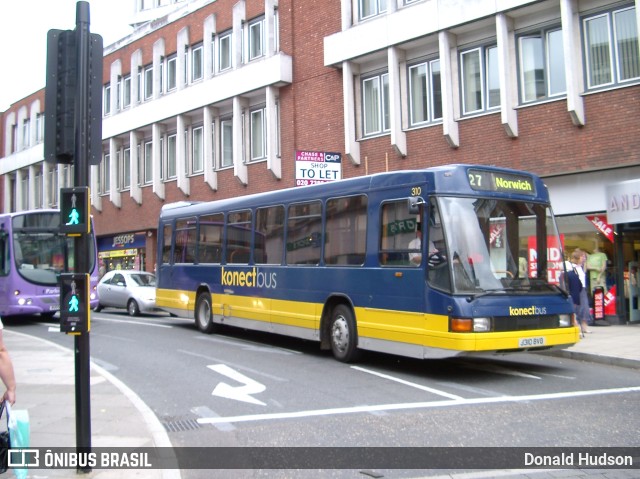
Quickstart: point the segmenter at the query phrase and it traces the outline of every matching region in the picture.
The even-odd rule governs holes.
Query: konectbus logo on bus
[[[539,315],[546,315],[546,307],[540,307],[533,305],[528,307],[519,307],[521,308],[513,307],[509,306],[509,316],[516,316]]]
[[[258,268],[254,267],[248,271],[244,270],[225,270],[225,267],[221,267],[221,286],[230,286],[251,287],[275,289],[277,286],[277,272],[265,273]]]

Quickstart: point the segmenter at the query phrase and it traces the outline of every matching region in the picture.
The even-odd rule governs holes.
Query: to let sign
[[[314,184],[340,180],[342,176],[341,169],[341,154],[329,152],[303,151],[296,151],[296,186],[305,186]]]

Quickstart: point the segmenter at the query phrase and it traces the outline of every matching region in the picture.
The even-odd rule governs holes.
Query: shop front
[[[563,241],[563,248],[566,259],[577,247],[587,253],[586,271],[593,318],[613,324],[640,321],[640,311],[638,301],[638,279],[640,260],[640,179],[629,183],[628,178],[640,178],[640,167],[634,167],[587,173],[545,178],[551,194],[552,204]],[[616,204],[629,204],[629,210],[635,211],[635,215],[629,214],[622,217],[610,208]],[[627,188],[635,188],[636,198]],[[638,201],[638,207],[633,209],[633,201]],[[629,199],[620,200],[621,195],[626,195]],[[620,191],[621,185],[625,185],[625,191]]]
[[[114,236],[97,238],[99,263],[101,268],[101,273],[117,269],[138,270],[144,270],[145,266],[146,252],[146,237],[145,233],[127,233]]]
[[[610,223],[614,224],[619,238],[618,245],[619,268],[623,269],[624,275],[622,279],[624,283],[624,303],[621,308],[630,322],[640,322],[639,286],[640,282],[640,179],[634,179],[608,185],[606,189],[607,207],[607,216]]]

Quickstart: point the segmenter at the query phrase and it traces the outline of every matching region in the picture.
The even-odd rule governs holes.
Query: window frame
[[[194,45],[191,49],[191,82],[194,83],[200,81],[204,79],[204,48],[202,43]]]
[[[153,99],[153,63],[144,67],[143,70],[142,77],[143,93],[142,97],[143,101],[148,101]]]
[[[552,56],[559,46],[563,46],[560,50],[562,56],[564,59],[564,44],[562,36],[562,30],[560,25],[555,25],[550,27],[538,30],[530,31],[517,36],[518,70],[519,92],[519,103],[524,105],[563,97],[567,95],[566,84],[565,62],[562,61],[560,69],[552,69]],[[542,80],[543,94],[539,96],[537,88],[535,91],[535,98],[528,97],[526,88],[527,84],[524,67],[526,58],[522,42],[529,39],[538,39],[541,45],[540,52],[542,56],[543,76]],[[562,91],[552,92],[552,86],[556,81],[561,79],[564,83],[564,88]],[[553,45],[550,36],[555,33],[560,33],[561,45]]]
[[[495,79],[491,75],[496,73],[497,64],[491,68],[487,67],[490,61],[490,55],[493,49],[497,52],[497,46],[494,42],[481,45],[459,51],[459,60],[460,66],[459,70],[460,78],[460,103],[462,116],[470,116],[499,111],[501,106],[499,102],[497,105],[489,105],[489,101],[492,97],[489,90],[491,81]],[[479,59],[480,103],[479,108],[468,110],[467,99],[466,78],[467,72],[464,57],[473,53],[477,53]],[[499,75],[497,79],[499,83]],[[477,89],[475,92],[477,96]]]
[[[362,136],[365,138],[373,137],[389,133],[391,129],[389,107],[390,103],[389,80],[389,75],[387,71],[376,74],[363,76],[361,80],[361,97],[362,105],[361,109],[362,119]],[[368,113],[374,113],[373,111],[369,112],[367,98],[367,82],[376,81],[378,92],[373,100],[376,118],[372,118],[377,123],[375,130],[368,130],[369,118]]]
[[[628,85],[640,82],[640,60],[636,59],[636,67],[639,75],[621,80],[621,57],[619,49],[619,32],[616,21],[616,17],[619,13],[634,10],[634,20],[637,16],[635,9],[635,5],[627,5],[618,8],[614,8],[585,16],[581,18],[581,32],[583,41],[585,86],[588,91],[596,91],[601,89]],[[602,83],[592,83],[592,60],[591,50],[589,45],[588,22],[599,18],[605,18],[607,27],[607,49],[608,55],[610,80]],[[637,21],[631,23],[635,29],[635,45],[636,53],[640,48],[640,33],[638,30]]]
[[[259,161],[267,158],[266,134],[267,130],[266,119],[266,107],[262,106],[262,107],[252,109],[250,112],[250,161]],[[260,138],[255,138],[256,130],[254,123],[254,115],[260,114],[259,122],[260,126],[259,130]],[[260,147],[258,152],[255,147]]]
[[[233,40],[232,31],[228,31],[221,34],[218,39],[217,55],[218,65],[217,72],[223,72],[232,69],[233,65]]]
[[[435,123],[441,123],[443,118],[442,115],[442,96],[440,58],[433,58],[408,65],[407,70],[409,119],[409,127],[417,127]],[[414,77],[411,72],[420,67],[424,67],[425,71],[424,76],[424,81],[423,98],[416,98],[414,95]],[[423,101],[423,107],[426,115],[426,119],[418,121],[414,118],[415,107],[419,101]],[[435,74],[434,65],[437,64],[437,71],[439,79],[439,94],[437,95],[434,86],[434,80]],[[439,96],[439,116],[436,116],[436,96]]]
[[[219,167],[220,169],[232,167],[233,165],[233,118],[225,118],[220,120],[220,163]],[[229,128],[230,130],[229,138],[226,138],[225,132],[225,128]],[[230,151],[230,157],[228,158],[225,153]],[[227,140],[231,144],[227,145]],[[229,147],[230,145],[230,149],[226,149]]]
[[[368,19],[373,18],[386,13],[388,9],[387,1],[395,1],[393,0],[358,0],[357,4],[358,12],[358,17],[359,21],[363,21]],[[365,2],[370,4],[372,13],[366,14],[363,13],[365,5]]]
[[[191,128],[191,160],[190,162],[191,174],[199,174],[204,172],[204,129],[203,125],[199,125]],[[200,138],[196,138],[198,134]]]
[[[168,92],[173,91],[177,89],[177,54],[172,55],[168,56],[166,61],[167,65],[166,72],[166,87],[165,91]]]
[[[265,56],[265,19],[263,17],[249,23],[247,29],[248,40],[247,45],[248,50],[247,55],[249,62]],[[258,37],[258,43],[254,41],[256,37],[253,28],[259,28]],[[257,44],[258,51],[254,51]]]

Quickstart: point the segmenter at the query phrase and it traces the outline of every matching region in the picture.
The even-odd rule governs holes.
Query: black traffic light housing
[[[85,186],[69,188],[60,188],[60,232],[67,235],[90,234],[90,205],[89,188]]]
[[[89,296],[90,292],[90,275],[87,273],[62,273],[60,276],[60,328],[61,332],[70,333],[85,333],[89,331],[90,327],[90,300]]]
[[[51,163],[74,164],[77,160],[76,156],[77,122],[84,120],[77,114],[79,85],[79,51],[82,46],[78,44],[76,31],[51,29],[47,36],[47,58],[45,100],[44,149],[45,160]],[[102,154],[102,99],[103,41],[101,35],[89,34],[88,43],[88,70],[90,86],[87,92],[88,96],[88,162],[92,165],[100,164]]]

